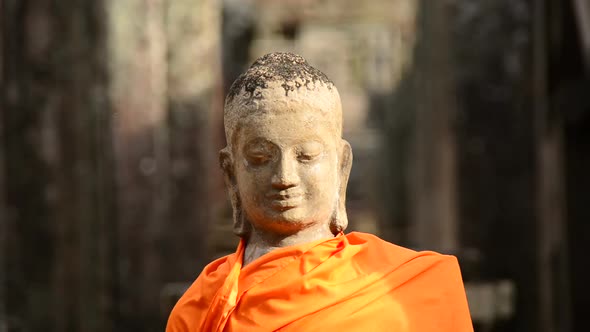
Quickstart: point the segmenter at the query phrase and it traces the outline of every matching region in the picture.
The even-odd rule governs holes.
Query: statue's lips
[[[281,211],[289,210],[298,206],[303,202],[304,195],[299,193],[287,193],[285,194],[280,193],[276,194],[272,194],[266,195],[272,208]]]

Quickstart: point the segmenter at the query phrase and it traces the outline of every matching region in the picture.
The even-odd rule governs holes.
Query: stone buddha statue
[[[260,58],[233,85],[227,97],[224,112],[224,119],[227,147],[220,152],[220,161],[234,210],[234,232],[247,240],[243,265],[274,249],[334,237],[347,227],[345,203],[346,187],[352,163],[352,156],[350,144],[342,139],[342,108],[338,91],[332,82],[323,73],[309,65],[301,56],[285,53],[273,53]]]
[[[389,243],[373,235],[355,232],[344,234],[347,224],[345,204],[346,187],[352,163],[351,145],[342,138],[342,106],[337,89],[327,76],[307,63],[301,56],[288,53],[270,53],[256,60],[249,69],[234,82],[226,98],[224,110],[224,122],[227,146],[218,154],[234,212],[234,232],[242,238],[235,253],[216,260],[208,265],[178,302],[169,317],[167,331],[357,331],[381,331],[458,332],[473,331],[459,268],[455,257],[432,252],[418,252]]]

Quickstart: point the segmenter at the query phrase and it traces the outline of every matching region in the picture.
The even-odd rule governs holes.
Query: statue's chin
[[[264,218],[258,222],[259,224],[276,225],[281,225],[281,224],[304,227],[306,223],[310,222],[306,217],[304,212],[302,208],[294,207],[290,208],[281,210],[277,209],[273,209],[265,214]]]
[[[326,216],[307,213],[306,209],[299,207],[294,207],[285,210],[269,209],[266,211],[263,217],[260,216],[254,219],[254,223],[255,227],[268,233],[275,233],[283,235],[294,234],[304,229],[322,224],[322,223],[329,224],[329,219],[330,213],[326,213]]]

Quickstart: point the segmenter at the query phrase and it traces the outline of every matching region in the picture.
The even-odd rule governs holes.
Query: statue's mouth
[[[304,195],[301,193],[289,192],[281,191],[281,192],[269,194],[267,197],[269,199],[271,207],[276,210],[281,211],[285,211],[296,207],[300,205],[303,201]]]

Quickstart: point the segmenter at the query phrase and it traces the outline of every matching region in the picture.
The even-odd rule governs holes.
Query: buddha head
[[[253,230],[280,236],[288,236],[310,228],[336,235],[347,227],[345,204],[346,187],[352,163],[351,147],[342,137],[342,109],[340,97],[336,88],[326,75],[311,66],[301,56],[288,53],[272,53],[259,58],[231,86],[224,105],[224,124],[227,146],[220,151],[220,162],[234,212],[234,233],[246,239]]]

